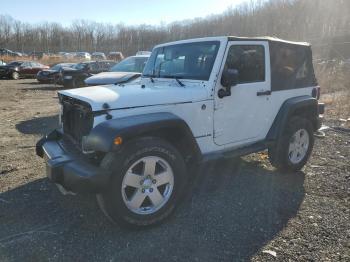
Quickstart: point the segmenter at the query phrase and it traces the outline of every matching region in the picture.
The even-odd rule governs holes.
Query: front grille
[[[61,101],[63,108],[62,117],[62,121],[64,134],[70,136],[74,141],[80,145],[82,140],[82,137],[88,135],[91,130],[93,126],[93,116],[91,108],[89,104],[83,101],[65,96],[61,96]]]

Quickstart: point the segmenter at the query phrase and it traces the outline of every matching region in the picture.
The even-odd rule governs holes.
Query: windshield
[[[147,77],[177,78],[181,78],[199,80],[208,80],[219,48],[220,42],[216,41],[208,41],[204,42],[199,42],[179,44],[155,48],[143,72],[143,76]]]
[[[14,66],[19,66],[24,62],[13,61],[11,62],[7,65]]]
[[[109,70],[112,72],[137,72],[141,73],[143,70],[145,66],[148,59],[148,57],[130,57],[123,60],[114,66]]]
[[[83,69],[86,65],[86,63],[77,63],[79,64],[75,64],[72,68],[79,70]]]
[[[66,63],[60,63],[62,64],[57,64],[51,67],[50,70],[59,71],[60,69],[65,67],[66,68],[74,68],[75,64],[69,64],[71,63],[64,64]]]

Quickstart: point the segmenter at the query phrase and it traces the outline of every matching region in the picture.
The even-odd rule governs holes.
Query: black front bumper
[[[98,193],[103,192],[107,185],[111,174],[107,171],[93,164],[81,155],[80,155],[75,152],[71,152],[64,144],[59,132],[54,131],[37,142],[36,149],[37,155],[45,159],[46,163],[46,170],[48,178],[53,182],[61,185],[68,191],[76,193]]]
[[[7,77],[9,76],[9,74],[8,70],[3,70],[5,71],[1,70],[0,73],[0,78]]]
[[[53,82],[54,80],[54,76],[52,75],[44,75],[46,76],[41,75],[37,75],[36,78],[38,81],[45,82]]]

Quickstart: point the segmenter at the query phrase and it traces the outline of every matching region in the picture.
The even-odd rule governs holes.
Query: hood
[[[8,65],[0,65],[0,68],[6,69],[11,68],[16,68],[20,66]]]
[[[86,79],[85,78],[85,83],[90,86],[95,85],[105,85],[118,83],[125,82],[141,75],[141,73],[127,72],[103,72],[98,74],[97,74]]]
[[[75,98],[86,102],[90,104],[93,111],[97,111],[104,110],[103,104],[107,103],[110,109],[120,109],[134,107],[171,104],[200,101],[208,99],[207,89],[201,83],[193,83],[184,87],[179,86],[177,83],[172,83],[167,82],[163,83],[156,83],[147,85],[143,89],[140,84],[112,85],[87,87],[67,90],[59,92],[60,94]]]

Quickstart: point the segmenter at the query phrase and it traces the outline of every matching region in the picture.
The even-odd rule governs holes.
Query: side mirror
[[[222,98],[226,96],[230,96],[231,94],[231,87],[237,85],[238,83],[238,70],[234,69],[224,69],[221,79],[221,85],[226,88],[224,89],[220,89],[218,92],[219,99],[220,98]]]

